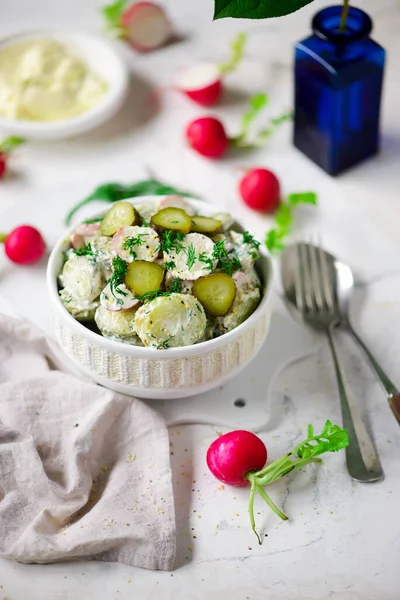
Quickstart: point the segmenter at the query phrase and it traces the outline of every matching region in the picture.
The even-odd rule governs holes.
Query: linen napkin
[[[74,559],[89,559],[118,562],[145,568],[168,570],[173,568],[176,540],[174,507],[169,456],[168,430],[160,416],[140,401],[111,391],[57,369],[62,368],[51,346],[42,333],[27,322],[0,313],[0,556],[28,563],[46,563]]]

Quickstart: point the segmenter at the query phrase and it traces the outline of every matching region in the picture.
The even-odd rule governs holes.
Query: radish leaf
[[[244,54],[247,41],[247,35],[243,33],[239,33],[230,44],[231,48],[231,56],[229,60],[225,63],[219,65],[220,72],[224,74],[232,71],[238,66],[242,59]]]
[[[303,192],[301,193],[293,193],[288,195],[287,200],[289,204],[293,206],[297,206],[300,204],[308,204],[317,205],[317,196],[315,192]]]
[[[11,136],[4,139],[4,140],[0,142],[0,153],[3,154],[9,154],[17,147],[25,142],[24,138],[15,136]]]
[[[124,9],[127,3],[127,0],[116,0],[116,1],[106,6],[101,9],[102,14],[106,22],[107,31],[115,33],[117,36],[122,35],[121,18]]]
[[[347,447],[349,443],[347,430],[341,428],[328,420],[325,424],[321,433],[315,436],[313,426],[308,424],[307,438],[299,444],[291,451],[271,463],[260,470],[255,472],[251,472],[246,476],[251,485],[249,504],[249,512],[252,529],[256,534],[260,544],[261,540],[255,528],[254,509],[254,496],[256,491],[276,514],[285,521],[288,518],[272,501],[265,491],[264,486],[272,483],[294,470],[302,467],[311,462],[322,462],[317,456],[327,452],[336,452]]]
[[[279,252],[285,248],[284,240],[290,233],[293,222],[293,209],[301,204],[317,205],[317,194],[314,192],[301,192],[299,193],[293,193],[288,195],[286,202],[282,202],[275,214],[275,221],[277,226],[267,232],[265,240],[265,245],[271,253]]]

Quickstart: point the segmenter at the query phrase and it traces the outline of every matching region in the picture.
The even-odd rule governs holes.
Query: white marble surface
[[[283,127],[265,150],[212,163],[192,153],[182,142],[182,130],[188,121],[205,111],[170,90],[163,91],[154,107],[148,101],[150,91],[167,87],[178,68],[196,59],[223,57],[228,42],[238,30],[250,32],[248,58],[239,71],[230,77],[231,90],[224,103],[211,112],[223,116],[233,132],[243,105],[243,96],[252,91],[267,90],[271,97],[271,115],[291,106],[291,65],[293,41],[308,34],[310,18],[318,3],[283,20],[260,23],[228,20],[211,23],[212,1],[170,0],[166,5],[184,41],[143,57],[121,47],[134,72],[130,102],[116,119],[95,132],[67,142],[33,143],[22,148],[14,159],[12,175],[0,183],[0,214],[2,231],[24,220],[40,226],[51,244],[63,229],[62,220],[67,208],[101,182],[114,180],[133,181],[143,177],[149,167],[161,178],[199,193],[206,199],[233,210],[261,235],[272,223],[242,207],[235,187],[241,165],[268,165],[281,177],[285,191],[316,190],[320,198],[320,208],[299,213],[295,229],[299,235],[319,235],[329,249],[355,266],[364,281],[399,272],[400,240],[398,233],[400,166],[400,121],[398,105],[400,78],[400,6],[397,0],[358,2],[370,11],[376,24],[374,36],[389,51],[383,110],[383,142],[380,156],[334,180],[324,174],[290,146],[290,125]],[[82,563],[39,566],[0,561],[0,600],[51,600],[69,598],[115,600],[135,597],[194,600],[206,598],[320,600],[336,597],[346,600],[398,600],[399,592],[400,525],[398,519],[400,431],[387,406],[383,393],[353,351],[346,362],[346,372],[353,398],[358,399],[375,438],[386,476],[382,483],[362,486],[351,482],[345,470],[343,453],[326,457],[324,465],[275,484],[270,492],[275,501],[283,504],[291,519],[283,524],[258,502],[257,521],[267,536],[260,548],[248,527],[247,490],[222,489],[205,468],[206,449],[216,434],[216,427],[195,425],[170,429],[179,549],[174,573],[155,573],[115,564]],[[337,395],[327,347],[321,342],[318,353],[283,370],[275,379],[269,409],[270,418],[263,434],[272,459],[280,455],[304,434],[308,421],[320,426],[326,418],[341,421]],[[358,327],[392,375],[400,384],[400,371],[397,358],[400,348],[399,282],[397,277],[388,277],[361,290],[354,312]],[[97,0],[60,2],[17,0],[1,0],[0,35],[30,27],[75,27],[95,31],[100,27]],[[49,330],[48,303],[44,282],[44,263],[31,269],[17,269],[0,258],[0,297],[10,302],[15,309]],[[270,349],[279,335],[279,320],[285,314],[278,301],[275,316],[278,329],[269,339]],[[260,371],[254,392],[266,384]],[[330,3],[320,0],[317,7]]]

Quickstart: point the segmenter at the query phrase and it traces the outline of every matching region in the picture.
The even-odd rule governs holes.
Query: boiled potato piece
[[[161,349],[166,349],[172,347],[185,346],[194,344],[203,338],[207,323],[207,319],[203,308],[198,300],[193,296],[185,294],[173,293],[168,296],[161,296],[145,304],[138,309],[135,320],[136,322],[137,334],[145,346],[149,346]]]
[[[135,335],[136,331],[135,319],[136,307],[134,307],[128,310],[116,311],[110,311],[100,305],[96,311],[95,316],[95,321],[100,331],[107,336],[117,336],[125,338]]]
[[[78,299],[90,302],[98,297],[103,286],[103,280],[101,268],[97,264],[95,258],[91,256],[82,256],[73,255],[65,262],[62,273],[62,282],[64,286],[68,288],[73,296]]]
[[[63,304],[69,313],[77,320],[82,322],[91,321],[94,319],[95,312],[99,305],[99,301],[97,300],[91,301],[79,299],[74,296],[67,287],[59,291],[60,298]]]

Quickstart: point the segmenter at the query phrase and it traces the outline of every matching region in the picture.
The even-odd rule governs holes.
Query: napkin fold
[[[48,340],[29,323],[0,314],[0,556],[28,563],[46,563],[74,559],[89,559],[118,562],[145,568],[168,570],[173,568],[176,540],[174,507],[169,456],[169,441],[167,429],[161,417],[141,401],[111,391],[61,371],[62,367]]]

